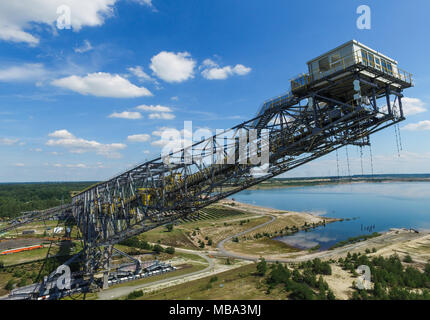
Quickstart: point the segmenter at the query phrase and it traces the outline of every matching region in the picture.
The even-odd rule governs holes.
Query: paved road
[[[134,291],[143,289],[151,286],[158,285],[170,282],[177,280],[182,280],[186,281],[189,277],[191,282],[195,276],[203,273],[210,272],[214,268],[214,264],[213,260],[209,258],[204,254],[198,251],[176,248],[174,249],[178,252],[189,253],[197,255],[204,259],[208,262],[208,267],[202,270],[182,275],[172,277],[157,281],[141,284],[126,286],[119,287],[105,290],[98,293],[98,300],[110,300],[119,298],[125,296]]]

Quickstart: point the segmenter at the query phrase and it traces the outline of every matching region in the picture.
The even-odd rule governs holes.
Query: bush
[[[0,269],[4,269],[4,262],[2,261],[0,261]]]
[[[264,258],[263,257],[259,263],[258,263],[256,267],[257,269],[257,274],[260,276],[264,276],[267,270],[267,264]]]
[[[25,277],[21,279],[18,284],[18,287],[23,287],[27,285],[27,277],[26,279]]]
[[[167,232],[172,232],[174,227],[174,225],[173,224],[169,224],[167,225],[166,226]]]
[[[13,289],[15,284],[15,281],[12,279],[8,281],[5,287],[5,289],[9,291]]]
[[[409,254],[405,256],[403,260],[403,262],[407,263],[411,263],[413,262],[412,258]]]
[[[160,245],[156,244],[155,246],[154,244],[153,250],[156,254],[160,254],[160,253],[164,252],[163,246],[162,248]]]
[[[214,276],[210,278],[210,282],[212,283],[218,281],[218,277],[216,276]]]
[[[143,291],[141,290],[137,291],[134,291],[129,294],[128,294],[127,298],[130,299],[135,299],[143,296]]]
[[[211,239],[209,239],[207,244],[210,246],[212,246],[213,243]]]
[[[169,247],[165,249],[165,253],[173,255],[175,252],[175,248],[171,247]]]
[[[205,246],[204,242],[201,242],[199,246],[200,248],[204,248]]]

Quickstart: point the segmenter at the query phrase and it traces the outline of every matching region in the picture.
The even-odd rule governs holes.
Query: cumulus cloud
[[[140,110],[147,112],[152,112],[148,115],[149,119],[156,119],[171,120],[175,118],[175,115],[171,112],[173,111],[170,107],[158,105],[154,106],[155,105],[141,105],[136,108]]]
[[[202,74],[203,77],[209,80],[222,80],[226,79],[230,76],[236,75],[243,76],[251,72],[251,68],[245,66],[241,64],[237,64],[235,67],[229,66],[221,67],[216,63],[210,59],[205,59],[202,64],[201,69],[203,69]]]
[[[109,158],[118,158],[122,156],[119,151],[126,148],[126,145],[121,143],[105,144],[95,141],[87,140],[80,138],[76,137],[71,133],[64,129],[62,130],[58,130],[48,135],[52,138],[55,138],[47,141],[46,145],[52,147],[61,147],[67,149],[69,152],[81,154],[89,152],[94,152],[97,154],[105,156]]]
[[[412,123],[407,125],[402,128],[403,130],[412,131],[430,131],[430,120],[426,120],[416,123]]]
[[[57,9],[64,5],[70,8],[70,21],[71,27],[74,31],[78,31],[85,26],[99,26],[103,24],[106,17],[112,16],[112,9],[117,0],[98,0],[92,1],[70,0],[22,0],[18,1],[0,1],[0,39],[13,42],[23,42],[32,45],[36,45],[40,42],[38,36],[31,33],[31,29],[33,29],[35,24],[40,24],[45,25],[50,28],[55,28],[57,19],[61,16],[62,12],[57,13]]]
[[[131,83],[126,79],[117,74],[113,75],[108,73],[99,72],[90,74],[83,77],[77,76],[75,75],[59,79],[52,81],[52,85],[60,87],[74,91],[84,95],[91,95],[99,97],[124,98],[130,98],[147,96],[151,96],[152,94],[149,90],[143,87],[139,87]]]
[[[5,67],[0,69],[0,81],[5,82],[14,82],[29,81],[40,80],[44,78],[49,72],[45,69],[43,64],[35,63],[27,63],[25,64]]]
[[[405,116],[417,114],[422,113],[427,111],[425,107],[425,103],[421,100],[417,98],[413,98],[405,97],[402,99],[402,103]]]
[[[131,135],[127,137],[127,140],[133,142],[146,142],[150,140],[150,135],[148,134],[137,134],[135,135]]]
[[[163,51],[158,54],[152,57],[150,67],[156,76],[165,81],[170,83],[177,82],[182,82],[194,77],[194,70],[196,63],[188,52],[176,53]]]
[[[163,113],[153,113],[149,114],[149,119],[157,119],[170,120],[175,119],[175,115],[171,113],[165,113],[161,112]]]
[[[172,110],[170,107],[158,105],[154,106],[155,105],[141,105],[137,107],[135,107],[139,110],[150,112],[172,112]]]
[[[110,115],[109,114],[109,118],[117,118],[134,120],[143,118],[142,117],[142,115],[138,112],[132,112],[126,111],[119,113],[115,112]]]
[[[92,50],[93,48],[90,42],[91,41],[85,40],[84,41],[83,45],[74,49],[75,52],[78,53],[84,53]]]
[[[402,103],[403,111],[405,116],[409,116],[425,112],[427,111],[425,107],[425,103],[421,100],[417,98],[403,97],[402,99]],[[383,112],[387,112],[388,110],[387,105],[384,105],[379,109]],[[396,101],[396,106],[398,109],[398,103]],[[394,105],[394,101],[392,101],[392,106]]]

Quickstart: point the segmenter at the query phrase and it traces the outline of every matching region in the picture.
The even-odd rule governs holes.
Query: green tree
[[[336,298],[333,292],[329,289],[327,293],[327,300],[336,300]]]
[[[175,252],[175,248],[173,247],[169,247],[165,249],[165,253],[173,255]]]
[[[267,264],[265,259],[263,258],[260,259],[262,260],[258,263],[257,264],[256,269],[257,267],[257,274],[260,276],[264,276],[267,270]]]
[[[166,226],[167,232],[172,232],[174,228],[174,225],[172,224],[167,224]]]
[[[155,246],[154,244],[153,250],[156,254],[160,254],[160,253],[164,252],[163,246],[162,248],[160,245],[156,244]]]
[[[5,289],[9,291],[13,289],[15,284],[15,281],[12,279],[8,281],[5,287]]]
[[[407,263],[411,263],[413,262],[412,258],[409,254],[405,256],[403,260],[403,262]]]

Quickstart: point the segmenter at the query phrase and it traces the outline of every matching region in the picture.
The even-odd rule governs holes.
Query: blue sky
[[[306,70],[307,61],[351,39],[355,39],[399,61],[400,67],[414,74],[416,87],[405,91],[407,120],[400,125],[403,149],[399,158],[393,127],[371,137],[375,173],[426,173],[430,172],[430,74],[428,59],[430,45],[428,41],[430,1],[416,0],[413,6],[404,1],[345,1],[273,1],[189,0],[185,1],[137,0],[23,0],[18,3],[3,1],[0,6],[0,182],[25,181],[103,180],[139,162],[158,156],[161,150],[157,133],[166,128],[182,129],[184,121],[193,121],[193,128],[225,129],[253,117],[262,101],[289,90],[289,79]],[[285,176],[320,176],[337,174],[335,155],[328,156],[290,172]],[[357,29],[357,7],[364,4],[371,8],[371,30]],[[361,174],[360,153],[355,147],[349,147],[352,173]],[[70,10],[71,29],[60,29],[56,19],[66,16],[60,5],[67,5]],[[346,153],[339,151],[341,174],[347,174]],[[364,149],[364,173],[370,173],[369,149]]]

